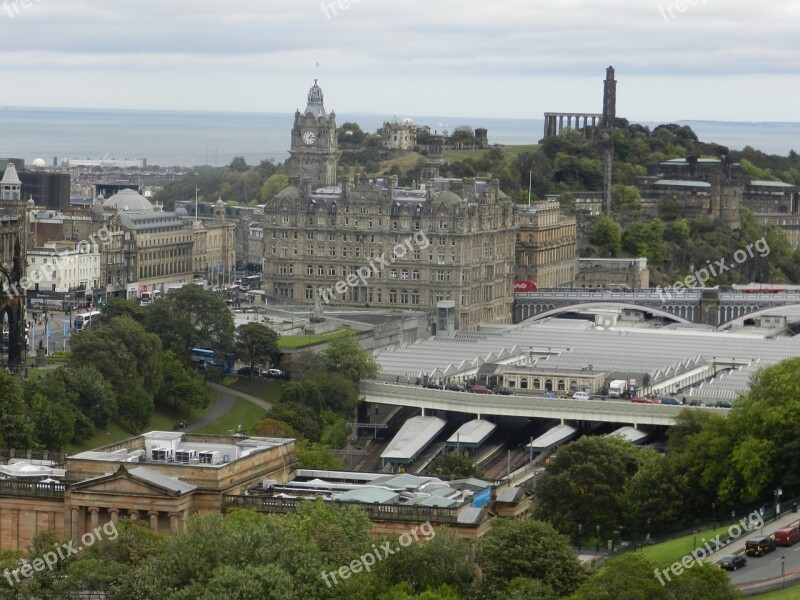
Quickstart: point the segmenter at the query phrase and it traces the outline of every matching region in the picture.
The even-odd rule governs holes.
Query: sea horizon
[[[146,159],[148,165],[189,167],[202,165],[225,166],[236,156],[243,156],[249,164],[255,165],[264,160],[282,162],[287,158],[294,113],[140,109],[34,107],[0,105],[0,158],[23,158],[27,164],[41,157],[49,167],[62,158]],[[435,131],[452,131],[456,126],[486,127],[490,144],[511,145],[537,144],[542,135],[544,124],[543,118],[463,117],[427,115],[388,115],[384,113],[337,113],[337,123],[356,122],[366,132],[374,132],[386,121],[410,119]],[[736,151],[748,146],[767,153],[785,156],[800,144],[800,122],[684,120],[663,122],[689,125],[703,142],[718,143]],[[662,122],[628,120],[652,128]]]

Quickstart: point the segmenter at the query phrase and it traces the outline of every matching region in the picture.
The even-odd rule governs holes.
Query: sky
[[[466,117],[540,118],[545,111],[601,112],[604,69],[613,64],[619,81],[617,115],[635,121],[719,120],[797,122],[800,91],[800,1],[791,0],[349,0],[0,0],[0,106],[141,109],[285,113],[304,108],[306,94],[315,77],[324,91],[326,108],[339,112]]]

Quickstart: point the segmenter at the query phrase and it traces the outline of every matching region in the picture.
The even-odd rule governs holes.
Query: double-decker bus
[[[101,311],[91,311],[75,316],[73,323],[73,328],[75,331],[79,331],[91,328],[99,319],[101,315]]]
[[[234,360],[233,354],[223,354],[217,353],[210,349],[198,348],[191,349],[191,359],[193,364],[200,370],[206,370],[209,366],[217,368],[228,374],[233,374]]]

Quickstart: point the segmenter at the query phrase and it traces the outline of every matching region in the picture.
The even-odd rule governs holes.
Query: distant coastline
[[[43,158],[47,165],[52,165],[54,157],[88,158],[145,158],[149,164],[164,166],[226,165],[236,156],[243,156],[250,165],[268,159],[281,162],[287,158],[293,114],[157,110],[49,108],[3,106],[0,112],[0,157],[21,157],[29,164],[36,158]],[[515,119],[413,115],[351,114],[337,111],[337,122],[355,121],[366,131],[374,131],[386,120],[410,118],[435,130],[451,130],[462,124],[487,128],[490,143],[509,145],[534,144],[542,137],[543,122],[541,118]],[[718,143],[739,150],[748,145],[771,154],[787,155],[789,151],[800,147],[800,123],[770,122],[725,122],[698,120],[682,120],[677,123],[689,125],[703,141]],[[634,121],[652,128],[660,123]]]

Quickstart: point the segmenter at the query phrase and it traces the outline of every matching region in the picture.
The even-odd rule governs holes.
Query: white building
[[[101,285],[101,256],[99,246],[87,241],[75,242],[69,241],[47,242],[44,247],[32,248],[27,251],[27,276],[33,283],[33,289],[39,291],[65,292],[82,289],[91,290]]]

